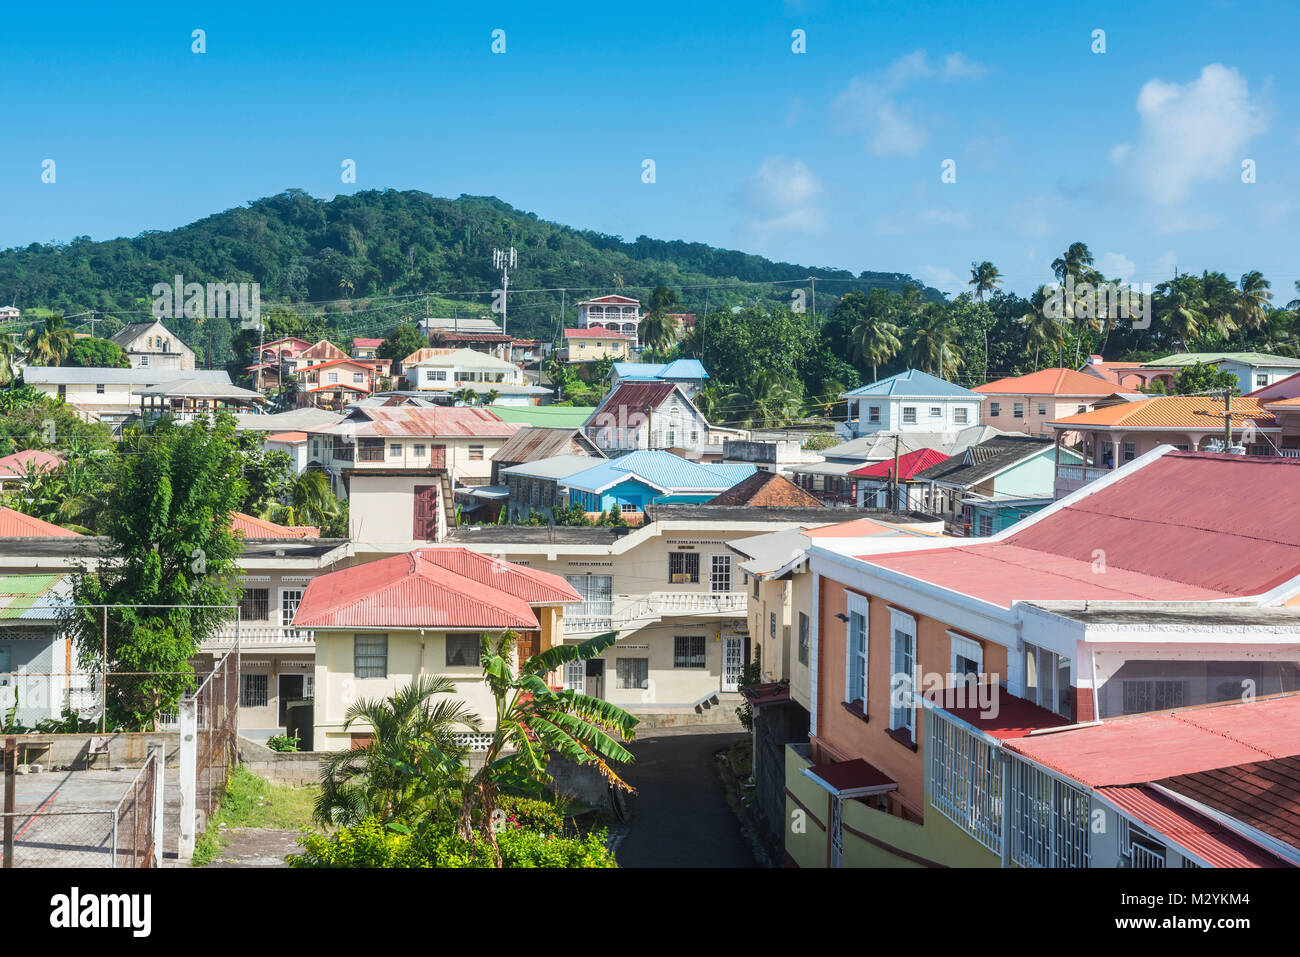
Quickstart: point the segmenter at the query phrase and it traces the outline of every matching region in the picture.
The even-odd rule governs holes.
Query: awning
[[[883,772],[862,759],[854,759],[849,761],[816,765],[802,770],[803,774],[834,796],[842,798],[851,798],[879,794],[897,790],[897,783]]]

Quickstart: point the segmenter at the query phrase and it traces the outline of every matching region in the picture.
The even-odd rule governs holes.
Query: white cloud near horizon
[[[826,216],[818,201],[824,191],[820,180],[802,160],[779,155],[766,157],[756,171],[745,180],[741,190],[741,199],[747,213],[740,225],[741,232],[762,246],[775,237],[793,234],[818,235],[825,229]]]

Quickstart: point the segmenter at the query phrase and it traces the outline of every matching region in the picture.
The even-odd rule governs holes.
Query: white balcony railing
[[[1111,470],[1094,468],[1090,467],[1061,465],[1057,467],[1056,474],[1058,478],[1067,481],[1082,482],[1090,482],[1105,476]]]
[[[702,592],[656,592],[645,598],[636,599],[607,616],[566,615],[562,620],[562,628],[565,634],[579,634],[630,629],[666,616],[687,615],[738,615],[746,613],[748,608],[748,594],[740,592],[706,593]]]
[[[240,647],[258,647],[313,644],[315,639],[314,631],[282,626],[241,623],[239,630]],[[224,627],[206,643],[217,647],[233,645],[236,633],[235,625],[231,624]]]

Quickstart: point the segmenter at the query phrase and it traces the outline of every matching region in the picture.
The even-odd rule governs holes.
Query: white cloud
[[[777,155],[766,158],[755,172],[742,185],[742,201],[748,213],[741,225],[744,232],[755,242],[763,243],[775,236],[795,233],[818,234],[825,228],[825,214],[817,202],[823,190],[821,182],[803,161]]]
[[[1137,144],[1119,144],[1109,154],[1142,193],[1157,204],[1169,206],[1185,200],[1197,185],[1217,179],[1225,180],[1238,168],[1248,144],[1268,128],[1268,111],[1259,97],[1252,97],[1246,79],[1236,70],[1216,63],[1205,66],[1197,78],[1183,85],[1154,78],[1142,86],[1135,103],[1140,123]]]
[[[945,293],[956,295],[966,290],[966,282],[946,267],[925,264],[917,270],[917,274],[925,285],[934,287]]]
[[[875,231],[878,236],[899,236],[912,235],[939,230],[965,230],[971,227],[971,219],[968,211],[945,206],[933,206],[916,211],[902,211],[883,216],[876,221]]]
[[[1123,281],[1131,281],[1136,272],[1136,265],[1133,261],[1122,254],[1114,252],[1106,252],[1095,262],[1095,267],[1105,278]]]
[[[832,103],[832,114],[840,130],[866,133],[868,150],[877,155],[915,155],[928,143],[929,133],[924,122],[916,118],[912,106],[899,102],[899,97],[907,88],[920,81],[944,82],[975,79],[987,72],[986,67],[958,52],[946,55],[939,64],[932,63],[924,50],[917,50],[893,61],[884,71],[869,77],[854,77]]]

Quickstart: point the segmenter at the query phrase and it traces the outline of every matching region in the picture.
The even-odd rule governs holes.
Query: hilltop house
[[[1020,432],[1034,437],[1051,438],[1054,434],[1048,423],[1059,418],[1091,411],[1098,401],[1111,396],[1116,390],[1113,384],[1099,377],[1063,368],[1048,368],[1026,375],[1001,379],[975,387],[974,391],[986,397],[981,413],[981,422],[1007,432]]]
[[[109,339],[126,352],[133,368],[149,368],[176,371],[191,371],[195,369],[195,352],[159,321],[132,323],[126,325]]]
[[[618,295],[608,295],[577,303],[578,320],[577,325],[580,329],[596,328],[630,335],[634,344],[638,343],[639,324],[642,318],[640,301],[629,297]]]
[[[977,393],[916,369],[910,369],[842,394],[848,408],[848,428],[854,437],[881,432],[940,432],[955,431],[980,422],[980,406],[985,397]]]
[[[802,811],[813,826],[786,836],[786,852],[798,866],[880,866],[906,861],[924,866],[1113,866],[1132,849],[1089,828],[1090,810],[1110,800],[1100,787],[1143,783],[1196,768],[1166,761],[1197,749],[1141,737],[1123,716],[1239,700],[1244,686],[1261,697],[1300,690],[1300,667],[1293,654],[1300,631],[1300,494],[1293,459],[1179,452],[1166,447],[1154,451],[984,541],[944,540],[931,547],[845,554],[813,544],[810,652],[812,679],[809,742],[786,749],[786,815]],[[1104,741],[1147,746],[1147,763],[1126,780],[1080,774],[1050,757],[1061,736],[1034,736],[1035,730],[1099,721],[1106,730],[1087,745],[1122,775],[1129,767]],[[1163,824],[1153,836],[1177,865],[1181,855],[1204,867],[1208,860]],[[1051,795],[1043,815],[1029,813],[1034,796]],[[1200,770],[1235,763],[1208,752]],[[1243,508],[1242,494],[1269,505]],[[1201,712],[1180,718],[1199,724]]]
[[[560,358],[567,363],[582,363],[593,362],[608,358],[623,360],[629,358],[636,336],[632,333],[613,332],[602,327],[594,327],[589,329],[568,328],[564,329],[564,351]]]

